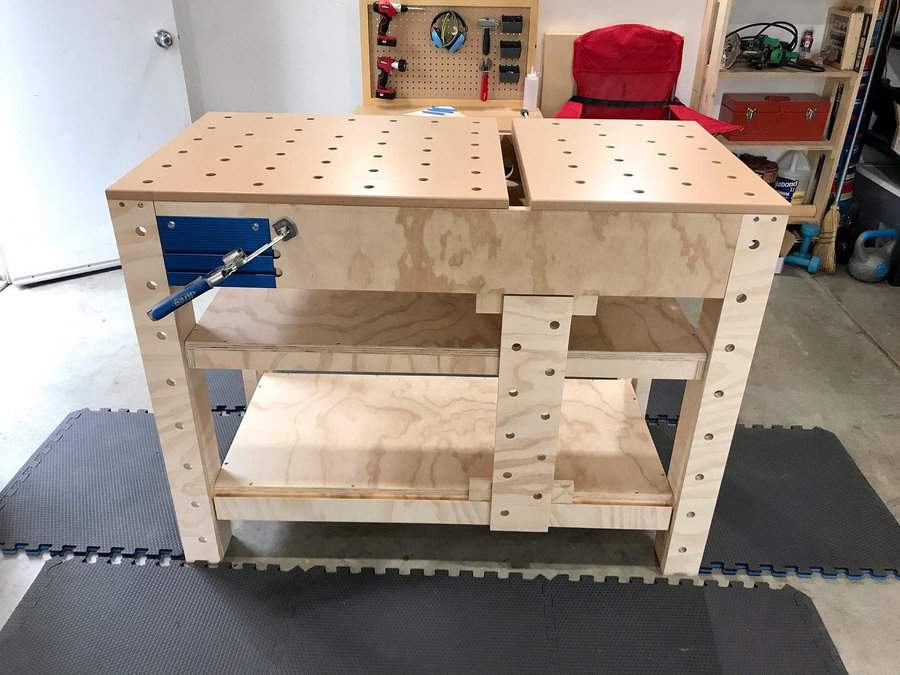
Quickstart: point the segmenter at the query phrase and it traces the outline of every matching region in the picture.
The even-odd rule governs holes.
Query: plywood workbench
[[[553,526],[656,530],[660,563],[665,574],[698,572],[790,206],[693,122],[517,119],[511,124],[512,158],[524,187],[523,203],[511,206],[497,121],[489,117],[441,118],[359,114],[343,117],[211,112],[109,188],[107,194],[187,559],[219,561],[229,542],[229,521],[238,519],[480,524],[495,530],[542,532]],[[251,249],[271,238],[271,225],[283,217],[296,223],[300,235],[280,245],[253,270],[231,276],[198,323],[189,304],[155,323],[145,313],[174,287],[214,267],[219,256],[233,248]],[[630,378],[688,378],[671,467],[664,473],[634,394]],[[246,373],[252,399],[225,462],[218,461],[203,368],[240,368]],[[677,297],[705,297],[698,331],[693,330],[678,308]]]

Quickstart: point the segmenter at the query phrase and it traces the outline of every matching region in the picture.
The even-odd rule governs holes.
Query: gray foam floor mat
[[[183,556],[157,434],[151,413],[139,411],[80,410],[69,414],[0,493],[0,548],[7,552],[19,548],[35,554],[39,551],[135,555],[134,554]],[[238,414],[214,414],[215,426],[221,453],[227,452],[242,417]]]
[[[97,673],[142,672],[241,673],[544,673],[609,672],[622,673],[846,673],[845,669],[812,601],[796,589],[706,585],[581,580],[508,578],[361,572],[292,571],[95,563],[52,560],[46,564],[0,634],[0,653],[9,672]]]
[[[240,410],[246,408],[246,398],[244,389],[242,371],[229,369],[214,369],[205,371],[211,408],[218,411]]]
[[[677,422],[679,416],[686,383],[682,380],[653,380],[647,406],[646,415],[648,419],[667,420],[673,422]]]
[[[864,576],[900,578],[900,525],[858,468],[838,437],[823,428],[737,427],[703,561],[703,571],[720,570],[730,575],[741,571],[753,575],[768,573],[780,577],[792,572],[804,578],[815,573],[828,577],[860,578]],[[649,426],[664,465],[667,469],[676,426],[660,422]]]
[[[738,428],[701,570],[752,574],[846,576],[900,577],[900,526],[863,476],[838,439],[824,429]],[[0,549],[85,553],[85,552],[183,556],[152,416],[144,412],[83,410],[69,415],[0,494]],[[213,415],[222,457],[227,452],[242,417],[239,413]],[[650,429],[664,462],[668,463],[676,427],[665,422],[650,422]]]

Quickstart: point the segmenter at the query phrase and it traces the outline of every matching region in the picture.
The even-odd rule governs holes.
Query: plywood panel
[[[554,483],[555,468],[560,445],[561,411],[573,301],[573,297],[508,296],[504,298],[496,412],[495,446],[492,479],[491,529],[501,531],[547,531],[550,521],[550,505]]]
[[[222,288],[186,341],[192,367],[256,369],[448,373],[497,375],[499,358],[500,316],[475,313],[475,295],[316,291],[299,291],[288,289],[242,289]],[[595,317],[573,317],[567,369],[571,377],[611,377],[628,375],[630,370],[652,369],[656,377],[691,379],[700,374],[707,355],[675,300],[663,298],[600,298]]]
[[[541,80],[540,108],[544,117],[553,117],[575,92],[575,85],[572,73],[572,65],[574,42],[580,33],[545,33],[542,39],[543,49]]]
[[[216,511],[224,518],[235,520],[327,522],[362,522],[485,525],[489,523],[489,501],[475,502],[458,500],[318,498],[313,499],[264,497],[215,497]],[[663,530],[669,525],[671,506],[638,506],[613,504],[595,505],[553,503],[550,509],[551,527],[571,527],[601,529]]]
[[[181,541],[188,560],[220,561],[231,537],[229,523],[218,520],[213,506],[211,488],[219,470],[220,463],[205,380],[201,372],[188,367],[183,342],[194,325],[194,312],[189,305],[157,322],[152,322],[146,315],[147,309],[161,300],[169,292],[152,204],[143,202],[111,201],[109,209],[121,258],[125,281],[152,404]]]
[[[669,471],[669,479],[678,498],[670,530],[657,537],[658,555],[664,574],[695,574],[701,562],[757,341],[768,298],[781,241],[770,225],[786,226],[786,217],[745,216],[726,296],[723,300],[705,301],[700,318],[701,338],[709,345],[710,359],[704,379],[688,383],[683,401]]]
[[[790,205],[718,141],[695,122],[642,120],[526,119],[513,122],[513,135],[519,154],[519,164],[529,202],[533,209],[606,210],[658,211],[684,213],[700,212],[788,214]]]
[[[496,121],[488,118],[427,118],[408,116],[328,116],[232,112],[208,113],[108,189],[109,199],[306,203],[311,204],[380,204],[502,208],[509,205]]]
[[[315,289],[517,294],[673,297],[720,297],[724,290],[741,216],[703,213],[497,210],[271,205],[270,220],[288,216],[300,225],[299,237],[278,247],[279,287]]]
[[[333,356],[339,353],[435,357],[434,368],[438,367],[437,357],[457,356],[463,360],[486,360],[485,367],[475,371],[496,374],[500,348],[500,316],[475,312],[475,295],[424,293],[392,293],[222,288],[186,341],[196,367],[235,367],[232,360],[215,365],[214,353],[239,351],[270,352],[274,356],[299,352],[318,352]],[[705,360],[705,352],[675,300],[668,298],[600,298],[597,316],[573,317],[568,357],[570,361],[610,359],[609,351],[623,358],[656,360],[681,357],[700,366]],[[296,367],[273,359],[265,369]],[[198,353],[207,354],[200,363]]]
[[[314,498],[409,498],[469,500],[470,478],[490,479],[494,449],[497,379],[469,378],[271,374],[263,376],[214,486],[217,497]],[[574,480],[574,502],[671,505],[671,494],[646,426],[626,381],[567,381],[565,385],[556,480]]]

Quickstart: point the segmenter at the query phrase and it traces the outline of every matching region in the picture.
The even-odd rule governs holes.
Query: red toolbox
[[[795,94],[731,93],[723,95],[720,119],[743,127],[743,129],[726,135],[729,140],[738,141],[818,141],[823,140],[830,109],[830,99],[814,94],[801,93]]]

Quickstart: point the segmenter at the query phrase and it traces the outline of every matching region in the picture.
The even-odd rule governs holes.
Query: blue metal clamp
[[[223,264],[205,275],[198,277],[181,289],[171,294],[155,305],[146,313],[152,321],[158,321],[171,313],[181,306],[192,301],[209,290],[219,285],[226,279],[260,255],[281,241],[287,241],[295,237],[298,231],[296,225],[286,218],[282,218],[272,226],[277,236],[248,255],[241,249],[232,250],[222,257]]]

